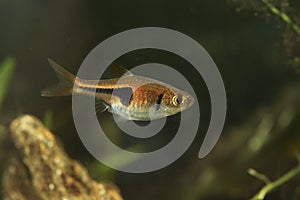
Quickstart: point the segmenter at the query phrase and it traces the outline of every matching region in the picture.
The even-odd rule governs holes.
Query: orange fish
[[[193,96],[186,92],[176,88],[166,83],[153,79],[133,74],[119,65],[116,69],[124,74],[118,78],[99,80],[86,80],[78,78],[50,59],[48,59],[49,63],[56,73],[59,80],[59,83],[51,87],[44,89],[41,93],[42,96],[50,97],[51,96],[63,96],[75,94],[78,94],[90,96],[95,96],[96,100],[96,108],[97,112],[109,111],[118,115],[127,120],[147,121],[173,115],[190,107],[194,102]]]

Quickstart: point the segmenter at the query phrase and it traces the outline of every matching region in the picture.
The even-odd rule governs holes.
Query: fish
[[[193,96],[187,92],[158,80],[142,76],[132,74],[130,71],[119,65],[114,64],[113,69],[120,76],[116,78],[96,80],[87,80],[79,78],[52,60],[48,59],[49,64],[54,70],[59,81],[56,85],[47,88],[41,91],[41,96],[47,97],[66,96],[75,94],[95,97],[95,104],[96,112],[99,113],[106,111],[116,114],[122,119],[127,120],[144,121],[148,121],[174,115],[191,107],[195,101]]]

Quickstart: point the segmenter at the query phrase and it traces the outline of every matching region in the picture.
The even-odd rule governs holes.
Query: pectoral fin
[[[96,113],[99,113],[104,112],[110,108],[111,107],[104,102],[104,101],[97,99],[95,101],[95,107]]]

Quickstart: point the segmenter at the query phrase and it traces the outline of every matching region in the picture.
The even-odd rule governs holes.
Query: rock
[[[10,128],[12,140],[16,149],[12,154],[4,171],[3,178],[3,192],[5,200],[29,200],[33,199],[38,200],[55,200],[59,199],[66,200],[70,199],[91,200],[122,200],[119,190],[111,184],[106,184],[97,182],[89,177],[86,169],[77,161],[70,159],[62,147],[58,145],[59,143],[52,133],[35,117],[28,115],[23,115],[14,120],[11,124]]]

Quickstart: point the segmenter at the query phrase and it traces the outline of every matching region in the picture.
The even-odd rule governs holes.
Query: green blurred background
[[[248,199],[263,186],[263,183],[247,174],[247,168],[255,168],[273,179],[297,165],[294,154],[299,148],[300,85],[296,59],[299,51],[299,37],[277,17],[270,13],[261,1],[221,1],[217,0],[203,1],[196,0],[182,1],[167,0],[91,1],[68,0],[64,1],[30,0],[26,1],[8,0],[0,0],[0,61],[9,62],[14,67],[7,71],[4,77],[12,76],[11,80],[0,79],[0,94],[6,94],[1,106],[0,123],[6,126],[14,118],[23,113],[33,114],[46,121],[57,137],[61,139],[69,155],[78,160],[89,169],[91,176],[98,180],[110,181],[118,185],[124,198],[132,200],[145,199]],[[201,77],[192,76],[194,71],[188,63],[171,54],[155,50],[139,51],[133,52],[119,59],[117,63],[129,68],[148,62],[158,62],[170,65],[184,74],[191,82],[200,100],[201,116],[200,130],[195,141],[184,156],[170,166],[155,172],[143,174],[129,174],[108,169],[97,161],[86,151],[77,134],[72,118],[71,97],[42,98],[39,91],[57,81],[55,75],[47,62],[47,57],[51,58],[75,74],[86,55],[97,45],[110,36],[129,29],[148,26],[163,27],[179,31],[198,41],[209,53],[217,65],[224,80],[228,101],[227,119],[223,133],[215,149],[205,158],[199,161],[197,154],[209,122],[210,106],[208,92]],[[111,138],[118,144],[138,150],[158,148],[172,139],[172,125],[178,122],[178,115],[167,119],[171,125],[163,134],[151,140],[150,144],[140,141],[131,141],[120,134],[115,126],[109,113],[105,113],[100,116],[111,131]],[[268,199],[300,199],[299,176],[269,195]],[[299,2],[293,0],[286,8],[278,0],[274,5],[285,8],[297,21],[300,8]]]

